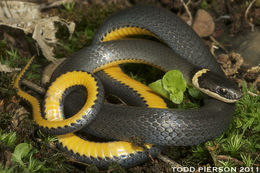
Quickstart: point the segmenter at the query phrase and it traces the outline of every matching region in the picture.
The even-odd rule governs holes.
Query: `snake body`
[[[168,109],[163,99],[152,93],[149,88],[125,75],[118,65],[124,63],[142,63],[151,65],[165,71],[176,69],[180,70],[189,84],[195,84],[197,88],[203,87],[203,92],[208,93],[216,92],[208,95],[215,97],[220,96],[218,99],[229,102],[233,102],[241,97],[239,90],[235,84],[223,77],[223,73],[211,54],[201,40],[188,25],[172,13],[164,9],[151,6],[136,6],[119,12],[111,16],[99,29],[91,46],[84,48],[73,55],[58,67],[52,76],[50,87],[47,92],[44,107],[44,112],[41,117],[39,101],[20,89],[20,81],[32,62],[30,61],[18,77],[15,83],[19,95],[32,103],[34,119],[41,128],[47,132],[58,135],[60,148],[78,160],[87,163],[93,163],[102,168],[107,168],[112,162],[116,162],[125,167],[130,167],[143,162],[149,158],[149,154],[154,157],[160,152],[161,146],[172,145],[182,146],[195,145],[217,137],[229,126],[234,110],[234,105],[213,99],[206,99],[204,105],[198,109],[182,110]],[[103,102],[104,93],[102,83],[106,92],[118,96],[131,106],[115,105]],[[77,135],[75,131],[81,131],[110,140],[117,140],[110,142],[92,142]],[[124,39],[139,34],[147,35],[157,38],[160,42],[140,39]],[[124,141],[132,141],[134,137],[141,140],[147,150]],[[66,118],[64,111],[70,115]],[[84,82],[83,76],[89,80]],[[66,97],[71,98],[66,103]],[[87,83],[92,84],[90,88]]]

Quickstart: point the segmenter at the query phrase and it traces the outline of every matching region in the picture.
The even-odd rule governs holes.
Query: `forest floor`
[[[139,1],[135,0],[115,0],[111,1],[101,0],[72,1],[60,3],[45,0],[37,3],[42,9],[39,16],[48,21],[37,27],[47,29],[45,40],[48,44],[40,44],[41,38],[39,33],[33,31],[36,27],[16,25],[0,15],[0,139],[0,172],[106,172],[176,172],[174,164],[178,163],[183,168],[195,168],[195,172],[208,172],[198,169],[204,167],[210,168],[215,167],[226,168],[226,172],[235,172],[230,169],[235,167],[238,172],[256,172],[260,172],[260,98],[259,94],[260,88],[260,29],[260,0],[255,0],[198,0],[194,1],[148,0]],[[101,171],[94,165],[88,165],[77,162],[56,148],[57,137],[43,134],[32,120],[31,107],[19,97],[13,87],[14,81],[20,71],[32,56],[36,56],[37,60],[32,66],[26,78],[28,83],[23,84],[37,89],[32,83],[41,86],[38,93],[45,92],[40,89],[47,87],[41,76],[46,66],[55,58],[60,59],[70,55],[83,47],[90,45],[96,31],[105,19],[114,12],[139,3],[151,4],[164,7],[181,17],[185,21],[191,24],[195,31],[201,36],[224,70],[227,76],[232,80],[236,81],[243,91],[244,95],[242,99],[236,103],[236,111],[229,128],[218,138],[200,145],[189,147],[167,147],[159,158],[152,159],[141,165],[129,169],[125,169],[115,164],[111,165],[107,171]],[[134,66],[137,72],[130,73],[136,78],[145,82],[147,75],[144,70]],[[54,22],[57,33],[53,35],[48,33],[54,29],[48,25],[49,19]],[[4,8],[4,2],[0,2],[0,8]],[[34,14],[34,10],[25,12]],[[20,20],[12,20],[19,24]],[[29,0],[22,3],[31,3]],[[20,3],[19,8],[23,7]]]

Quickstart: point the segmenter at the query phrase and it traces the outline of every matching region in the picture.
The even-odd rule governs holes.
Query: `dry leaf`
[[[12,68],[4,64],[1,64],[1,61],[0,64],[0,72],[5,72],[5,73],[9,72],[20,71],[20,68]]]
[[[59,18],[58,16],[42,18],[41,13],[41,9],[46,8],[50,3],[43,4],[45,3],[40,4],[28,2],[18,1],[0,1],[0,25],[4,25],[9,27],[16,28],[22,30],[27,34],[32,34],[34,39],[36,40],[44,55],[49,61],[55,62],[53,50],[53,45],[57,43],[57,39],[55,34],[57,30],[54,25],[55,22],[63,23],[68,29],[71,35],[74,31],[75,27],[75,23],[71,22],[67,22]],[[60,5],[68,1],[62,0],[64,1],[59,1]],[[5,70],[9,70],[6,67]]]

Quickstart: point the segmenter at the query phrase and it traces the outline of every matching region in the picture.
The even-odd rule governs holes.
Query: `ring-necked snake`
[[[101,168],[107,168],[112,162],[116,162],[125,167],[130,167],[143,162],[148,159],[149,155],[154,156],[160,152],[162,146],[173,145],[182,146],[195,145],[217,137],[229,126],[234,110],[234,104],[227,104],[237,101],[241,96],[239,88],[232,82],[224,77],[223,73],[204,43],[188,25],[171,12],[164,9],[152,6],[136,6],[121,11],[109,17],[98,30],[91,46],[82,49],[66,60],[57,68],[52,76],[52,82],[46,94],[42,114],[40,103],[36,98],[21,90],[20,82],[33,60],[31,60],[17,78],[15,85],[20,96],[32,104],[34,121],[46,132],[58,135],[59,146],[70,155],[80,161],[95,164]],[[155,94],[146,86],[132,79],[123,73],[119,65],[123,63],[144,63],[158,68],[164,71],[175,69],[180,70],[189,84],[193,84],[197,88],[208,95],[218,99],[204,99],[204,105],[197,109],[180,110],[168,109],[164,100]],[[117,96],[130,106],[104,103],[104,92]],[[79,135],[78,131],[86,133],[113,141],[109,142],[92,142]],[[155,37],[158,41],[139,39],[132,39],[137,35],[146,35]],[[143,143],[146,149],[124,141],[132,141],[136,138]]]

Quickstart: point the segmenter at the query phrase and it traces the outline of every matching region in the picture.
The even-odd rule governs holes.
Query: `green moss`
[[[68,56],[80,49],[91,44],[92,40],[97,29],[103,22],[105,19],[107,17],[119,9],[119,6],[115,4],[111,4],[104,7],[105,6],[98,5],[82,6],[78,6],[76,5],[74,10],[72,11],[60,11],[60,13],[58,13],[61,17],[66,19],[66,20],[75,22],[76,26],[75,31],[70,39],[68,31],[65,26],[59,26],[59,31],[56,36],[60,39],[62,47],[56,47],[55,52],[57,58],[61,57]]]
[[[202,0],[200,4],[200,7],[203,9],[208,9],[208,4],[207,0]]]

